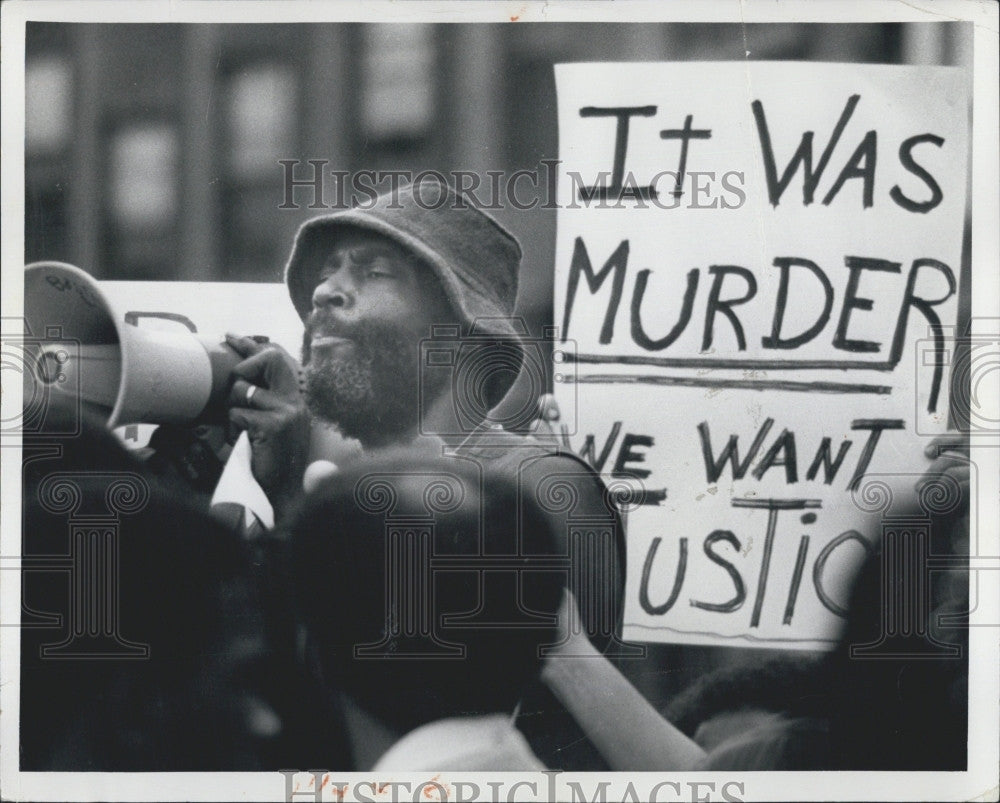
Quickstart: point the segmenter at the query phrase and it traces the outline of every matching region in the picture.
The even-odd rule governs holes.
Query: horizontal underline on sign
[[[819,381],[809,382],[782,380],[730,379],[714,379],[702,377],[682,377],[624,374],[585,374],[580,376],[566,375],[560,381],[567,384],[643,384],[673,386],[744,389],[755,390],[782,390],[795,392],[820,393],[861,393],[885,395],[891,394],[893,387],[882,385],[858,384]]]
[[[813,509],[822,508],[822,500],[816,499],[754,499],[736,498],[731,500],[732,507],[777,509],[786,510]]]
[[[670,368],[705,368],[763,370],[859,370],[892,371],[897,364],[891,360],[877,362],[825,360],[804,360],[794,361],[778,360],[728,359],[704,357],[678,358],[629,355],[576,354],[564,352],[565,361],[586,364],[604,364],[635,365]]]

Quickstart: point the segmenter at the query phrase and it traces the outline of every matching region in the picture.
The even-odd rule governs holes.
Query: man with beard
[[[415,192],[412,185],[379,198],[371,208],[359,207],[310,220],[299,231],[285,274],[291,298],[305,325],[301,372],[292,357],[276,345],[256,343],[252,338],[229,336],[226,341],[246,358],[236,369],[231,395],[231,420],[250,436],[253,474],[275,508],[277,520],[300,491],[309,451],[310,419],[322,424],[335,424],[340,433],[359,442],[366,453],[400,445],[439,451],[451,435],[467,436],[456,417],[456,393],[466,393],[464,401],[492,407],[501,400],[513,382],[511,351],[521,360],[518,332],[512,321],[521,251],[517,240],[492,219],[439,182],[423,182]],[[467,336],[475,325],[478,347],[497,350],[496,370],[486,367],[481,388],[452,387],[441,371],[420,373],[419,344],[438,324],[458,324]]]
[[[366,457],[402,447],[431,456],[454,454],[509,475],[552,514],[554,531],[565,534],[559,555],[582,555],[596,522],[604,522],[613,544],[589,544],[599,558],[582,568],[579,556],[568,576],[587,577],[576,590],[582,610],[592,612],[581,627],[600,648],[620,644],[614,634],[624,577],[624,536],[617,513],[597,475],[577,456],[490,423],[487,413],[503,399],[516,377],[510,367],[523,359],[518,330],[513,323],[521,250],[518,241],[496,221],[444,183],[433,181],[403,187],[369,204],[306,221],[297,236],[284,276],[294,305],[305,324],[301,371],[293,358],[279,347],[232,335],[226,341],[246,359],[234,370],[230,419],[250,437],[252,474],[271,502],[279,529],[302,493],[313,424],[334,424],[344,436],[358,440]],[[531,746],[545,763],[570,769],[597,769],[602,763],[579,733],[552,726],[552,718],[532,716],[529,721],[546,723]],[[476,371],[421,371],[420,343],[436,325],[456,326],[473,350],[461,358],[475,361]],[[530,714],[561,708],[543,689],[523,706]],[[460,424],[458,409],[482,411],[483,421],[476,427]],[[586,535],[573,527],[576,520],[589,521]],[[455,379],[470,376],[476,386]],[[511,510],[511,531],[519,525]],[[558,504],[572,497],[574,505]]]

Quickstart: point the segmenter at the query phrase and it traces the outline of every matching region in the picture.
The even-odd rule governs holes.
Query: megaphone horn
[[[117,315],[99,285],[89,274],[65,262],[36,262],[25,267],[25,319],[30,332],[37,336],[59,333],[50,343],[41,340],[38,379],[63,394],[77,394],[82,404],[106,417],[108,428],[134,423],[186,423],[221,418],[233,368],[242,358],[229,347],[200,338],[193,323],[180,314],[168,312],[131,312]],[[165,318],[185,325],[173,331],[140,327],[137,322],[144,317]]]

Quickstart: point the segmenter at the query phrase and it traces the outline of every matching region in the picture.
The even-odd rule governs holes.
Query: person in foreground
[[[517,487],[508,474],[489,471],[483,476],[466,462],[403,451],[384,453],[324,480],[313,490],[291,522],[291,567],[312,566],[312,580],[295,583],[297,610],[308,635],[306,652],[311,671],[320,679],[330,710],[339,710],[349,735],[353,770],[537,770],[545,768],[514,724],[519,701],[541,669],[543,648],[558,642],[557,612],[563,599],[563,576],[551,559],[558,556],[560,541],[543,510],[529,500],[522,508],[521,529],[512,528],[510,512],[518,503]]]
[[[446,453],[508,478],[545,508],[552,530],[562,537],[563,552],[579,564],[585,550],[571,549],[575,518],[606,521],[610,541],[584,570],[598,579],[575,590],[580,610],[595,613],[578,624],[601,650],[614,641],[624,580],[624,537],[618,512],[599,477],[576,455],[503,427],[495,410],[512,386],[524,359],[523,329],[514,318],[521,254],[519,243],[505,228],[441,182],[429,181],[382,196],[370,207],[345,210],[306,221],[297,236],[284,274],[292,302],[305,323],[301,365],[279,347],[232,335],[226,341],[246,359],[237,367],[230,397],[230,419],[249,436],[252,473],[273,507],[278,539],[303,491],[313,427],[333,427],[362,446],[354,460],[370,460],[402,448],[433,458]],[[527,708],[549,714],[531,717],[524,727],[533,732],[533,747],[544,761],[568,768],[601,767],[602,760],[546,689],[539,684]],[[559,489],[567,487],[574,505],[558,507]],[[332,469],[350,470],[349,460]],[[449,336],[438,341],[442,326]],[[564,585],[575,571],[564,572]]]
[[[75,437],[65,438],[59,426],[32,436],[24,467],[20,724],[20,769],[32,772],[135,772],[256,771],[275,764],[276,715],[266,701],[260,670],[266,655],[261,601],[252,580],[247,546],[161,483],[101,422],[85,416]],[[49,423],[62,412],[50,410]]]

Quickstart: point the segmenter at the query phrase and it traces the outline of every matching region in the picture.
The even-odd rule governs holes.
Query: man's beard
[[[306,325],[302,357],[306,381],[305,396],[308,407],[315,416],[335,423],[345,436],[358,439],[365,446],[385,445],[414,437],[419,420],[418,383],[419,379],[418,350],[413,340],[396,325],[367,320],[358,324],[330,326],[321,318],[311,316]],[[332,350],[310,348],[313,337],[330,332],[351,340],[351,345]]]

